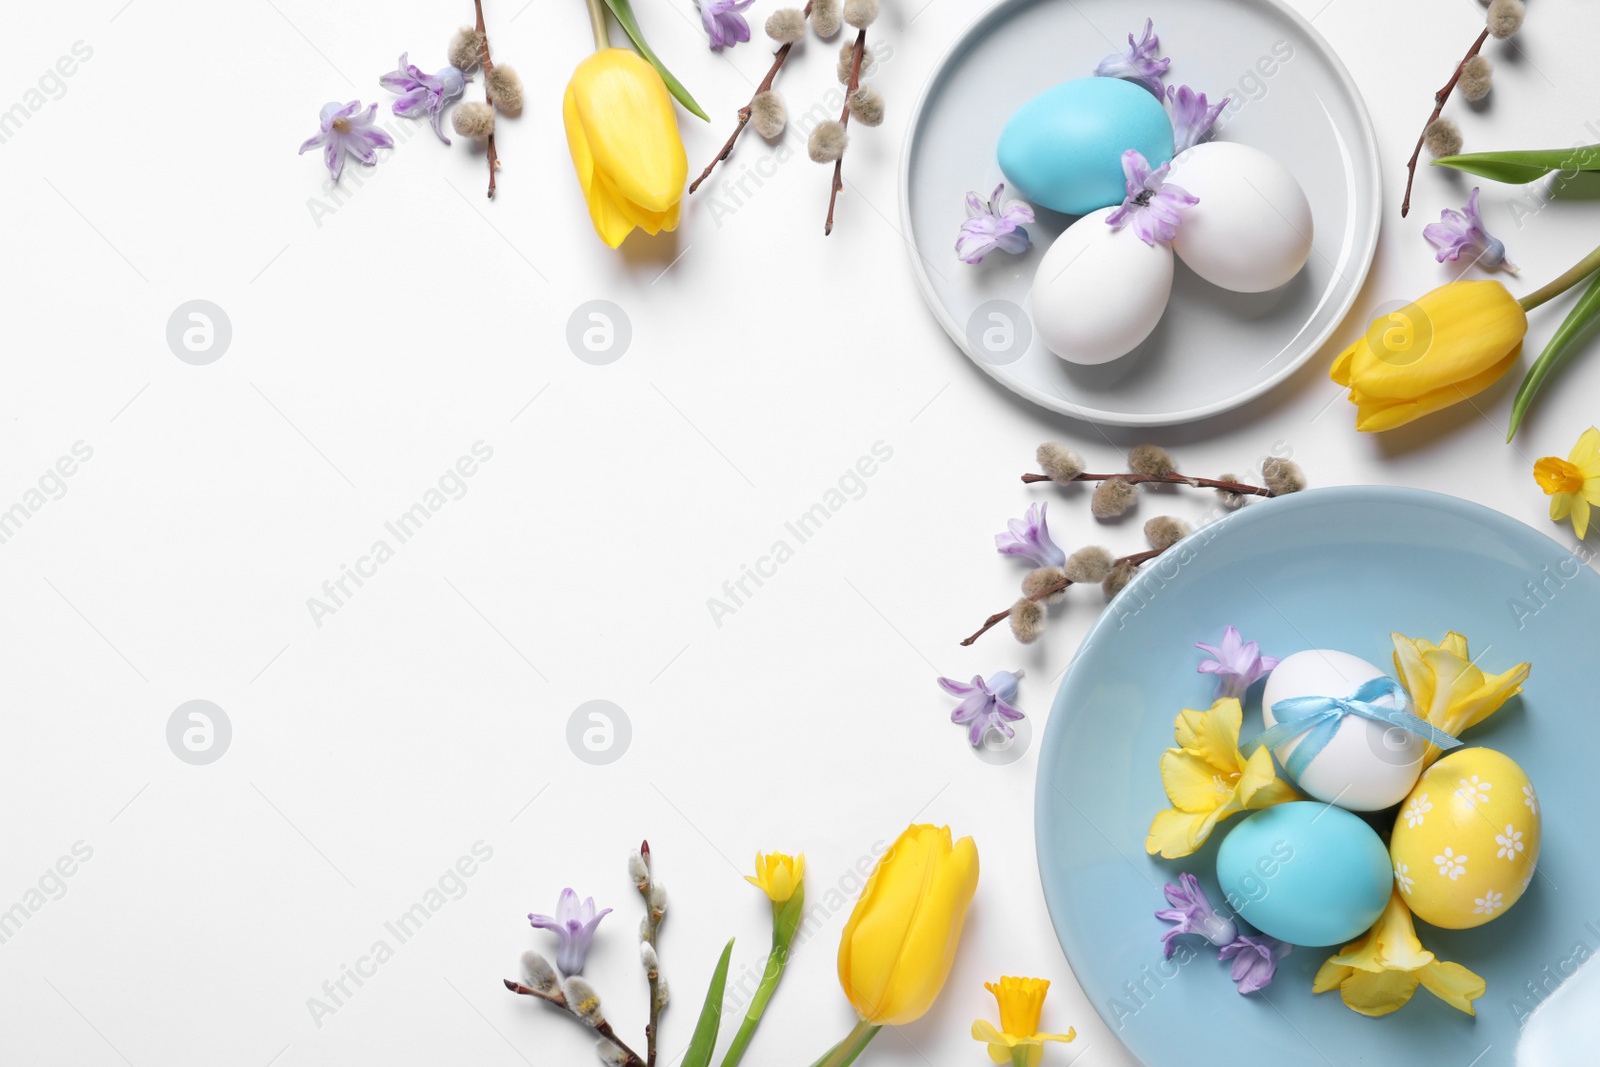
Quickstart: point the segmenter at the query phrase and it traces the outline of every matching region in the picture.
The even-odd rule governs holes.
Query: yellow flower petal
[[[1590,504],[1586,496],[1573,496],[1571,500],[1571,518],[1576,535],[1580,540],[1586,537],[1590,508]]]
[[[1462,965],[1451,962],[1435,962],[1420,969],[1417,973],[1422,985],[1437,997],[1453,1007],[1470,1015],[1475,1015],[1474,1001],[1486,994],[1486,983],[1483,978]]]
[[[1384,397],[1368,392],[1363,388],[1352,387],[1349,398],[1358,407],[1356,429],[1361,432],[1380,432],[1397,427],[1465,400],[1483,391],[1503,377],[1517,362],[1521,350],[1520,343],[1499,361],[1475,376],[1457,382],[1450,382],[1410,397]]]
[[[1197,756],[1179,749],[1171,749],[1164,753],[1160,761],[1162,782],[1171,801],[1180,811],[1205,814],[1226,801],[1232,795],[1238,780],[1237,775],[1225,777],[1214,767]]]
[[[1179,747],[1200,757],[1219,771],[1229,773],[1238,771],[1241,760],[1237,749],[1242,722],[1242,710],[1238,699],[1226,698],[1216,701],[1209,710],[1183,709],[1175,721],[1175,737]]]
[[[945,983],[979,876],[978,851],[970,837],[952,843],[949,828],[915,824],[907,829],[881,859],[862,892],[842,934],[838,957],[838,974],[845,993],[861,1018],[879,1025],[902,1025],[925,1015]]]
[[[1404,971],[1385,971],[1377,973],[1355,971],[1341,986],[1341,998],[1348,1007],[1361,1014],[1373,1017],[1380,1017],[1394,1012],[1410,1001],[1420,981],[1418,975]]]

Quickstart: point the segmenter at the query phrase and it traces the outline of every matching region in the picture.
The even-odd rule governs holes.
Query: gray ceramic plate
[[[1276,0],[1003,0],[963,33],[935,69],[912,118],[901,166],[901,210],[921,291],[945,330],[978,366],[1012,390],[1050,409],[1076,417],[1121,425],[1171,425],[1222,413],[1268,391],[1316,354],[1355,301],[1376,249],[1381,202],[1375,137],[1361,96],[1337,57],[1307,21]],[[1072,218],[1041,210],[1030,232],[1034,247],[1021,256],[993,255],[976,267],[958,261],[953,248],[969,189],[988,195],[1002,178],[994,155],[1001,128],[1017,106],[1056,83],[1091,74],[1097,62],[1153,17],[1165,54],[1173,59],[1166,81],[1235,100],[1216,137],[1248,144],[1274,155],[1298,178],[1313,208],[1315,249],[1299,277],[1267,294],[1233,294],[1204,282],[1179,263],[1170,306],[1150,339],[1124,358],[1096,367],[1073,366],[1055,357],[1040,342],[1025,317],[1026,295],[1041,256]]]
[[[1336,487],[1254,504],[1192,534],[1158,563],[1148,564],[1106,609],[1079,648],[1057,694],[1040,747],[1035,816],[1043,891],[1060,941],[1088,999],[1122,1043],[1148,1067],[1512,1067],[1522,1019],[1597,950],[1595,889],[1600,877],[1592,814],[1600,716],[1593,715],[1594,635],[1600,628],[1600,578],[1557,541],[1500,513],[1451,497],[1398,487]],[[1397,1013],[1374,1020],[1349,1011],[1335,992],[1312,995],[1313,976],[1332,949],[1295,948],[1266,991],[1240,997],[1214,952],[1162,960],[1161,885],[1190,870],[1217,902],[1216,848],[1238,822],[1226,821],[1194,858],[1171,861],[1145,855],[1145,835],[1155,813],[1166,806],[1158,758],[1171,744],[1178,709],[1209,706],[1214,684],[1196,671],[1196,640],[1213,640],[1229,624],[1279,657],[1308,648],[1343,649],[1381,667],[1391,664],[1391,630],[1438,641],[1451,628],[1464,634],[1484,670],[1502,671],[1525,659],[1533,668],[1523,692],[1491,719],[1465,732],[1464,743],[1496,749],[1516,760],[1535,782],[1545,825],[1536,879],[1512,910],[1477,930],[1441,930],[1416,921],[1423,946],[1482,975],[1488,984],[1474,1019],[1421,990]],[[1246,701],[1245,736],[1259,728],[1259,687]],[[1570,1062],[1592,1064],[1596,1055],[1573,1048]]]

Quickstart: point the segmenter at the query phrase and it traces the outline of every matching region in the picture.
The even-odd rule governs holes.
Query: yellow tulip
[[[1424,639],[1414,639],[1392,632],[1396,676],[1411,698],[1416,716],[1455,737],[1495,713],[1509,698],[1521,692],[1521,684],[1528,678],[1531,668],[1527,661],[1499,675],[1488,675],[1470,659],[1466,637],[1450,631],[1438,646]],[[1422,765],[1428,767],[1443,753],[1436,745],[1427,744]]]
[[[979,876],[978,852],[970,836],[953,843],[949,828],[915,824],[907,829],[880,861],[869,878],[843,932],[837,960],[840,984],[866,1027],[905,1025],[928,1012],[947,979]]]
[[[1163,784],[1174,807],[1156,814],[1147,836],[1146,852],[1172,859],[1191,855],[1202,846],[1218,823],[1232,815],[1301,799],[1288,783],[1278,777],[1270,751],[1263,746],[1247,756],[1238,748],[1243,715],[1239,700],[1222,697],[1207,711],[1183,709],[1175,721],[1175,739],[1178,747],[1166,750],[1160,761]]]
[[[1033,978],[1002,977],[998,984],[985,983],[985,988],[995,996],[998,1003],[1001,1021],[999,1030],[986,1020],[978,1020],[973,1023],[971,1033],[974,1039],[986,1043],[991,1060],[997,1064],[1011,1064],[1015,1067],[1037,1067],[1042,1060],[1044,1041],[1071,1042],[1076,1038],[1075,1030],[1069,1028],[1066,1034],[1040,1033],[1039,1028],[1043,1003],[1050,985],[1050,981]]]
[[[1374,321],[1363,337],[1344,351],[1331,365],[1331,380],[1349,388],[1349,400],[1357,406],[1357,430],[1371,432],[1388,430],[1471,397],[1492,385],[1516,363],[1528,325],[1524,308],[1499,281],[1455,281],[1435,289],[1402,309]]]
[[[784,903],[790,900],[796,889],[802,885],[805,866],[804,854],[794,857],[778,853],[764,854],[758,853],[756,859],[756,876],[746,876],[746,881],[762,889],[773,903]]]
[[[1368,933],[1327,960],[1315,975],[1313,993],[1323,993],[1339,987],[1345,1005],[1358,1013],[1375,1017],[1392,1013],[1408,1003],[1419,984],[1454,1008],[1475,1016],[1474,1001],[1484,995],[1487,985],[1481,977],[1460,964],[1440,961],[1431,952],[1424,950],[1416,937],[1411,913],[1396,889],[1380,919]]]
[[[657,71],[634,51],[608,47],[585,58],[576,69],[564,93],[563,112],[568,146],[596,230],[606,245],[616,248],[636,226],[652,234],[676,228],[688,168],[668,89]]]

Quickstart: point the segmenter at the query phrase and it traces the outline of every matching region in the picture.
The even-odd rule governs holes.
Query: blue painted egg
[[[998,160],[1002,171],[1018,195],[1039,206],[1077,216],[1120,203],[1126,194],[1120,155],[1127,149],[1138,149],[1153,168],[1171,160],[1174,147],[1173,129],[1164,108],[1151,92],[1131,82],[1111,77],[1087,77],[1059,84],[1026,102],[1008,120],[999,139]]]
[[[1330,804],[1294,801],[1253,813],[1227,833],[1217,854],[1217,877],[1230,909],[1269,936],[1301,946],[1338,946],[1361,935],[1376,922],[1389,900],[1394,882],[1388,851],[1377,833],[1360,817]]]

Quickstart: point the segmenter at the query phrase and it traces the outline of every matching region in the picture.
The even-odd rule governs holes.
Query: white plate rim
[[[1162,413],[1132,413],[1081,406],[1061,396],[1016,382],[972,353],[964,331],[935,295],[914,236],[910,212],[910,162],[930,96],[956,54],[977,31],[1008,8],[1037,3],[1042,0],[997,0],[957,34],[932,68],[910,116],[901,153],[899,176],[900,221],[919,292],[943,329],[970,361],[1007,389],[1043,407],[1083,421],[1124,426],[1171,426],[1197,421],[1235,409],[1271,391],[1307,363],[1343,323],[1360,294],[1375,259],[1383,211],[1381,166],[1373,166],[1368,185],[1368,202],[1376,206],[1360,236],[1368,249],[1336,314],[1329,317],[1328,325],[1303,347],[1301,354],[1261,381],[1229,397],[1200,406]],[[1334,72],[1353,105],[1370,159],[1380,160],[1375,130],[1363,95],[1336,52],[1310,21],[1282,0],[1251,0],[1289,20]]]

